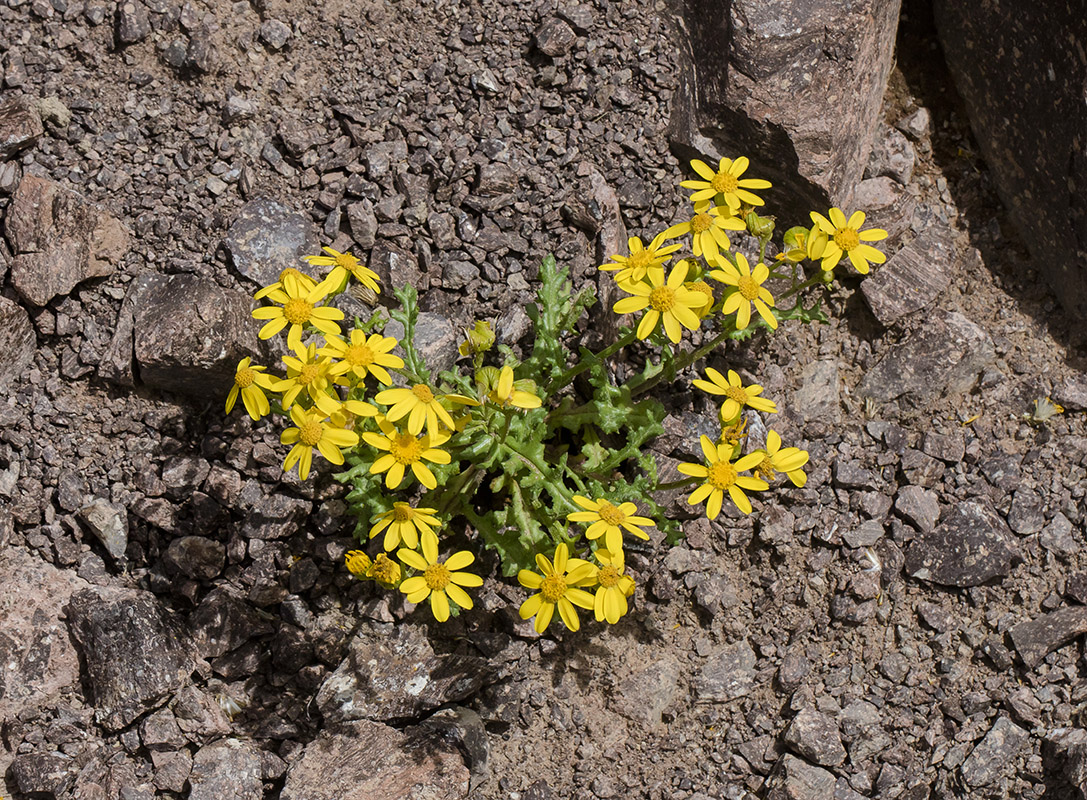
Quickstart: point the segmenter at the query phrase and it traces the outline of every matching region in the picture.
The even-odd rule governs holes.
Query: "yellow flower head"
[[[377,274],[361,263],[358,258],[347,252],[339,252],[330,247],[321,248],[330,255],[324,256],[306,256],[305,260],[313,266],[333,266],[332,270],[322,283],[326,294],[335,291],[339,291],[346,283],[349,276],[353,276],[364,286],[375,293],[380,293],[380,289]]]
[[[448,431],[455,430],[455,423],[451,415],[441,404],[441,397],[436,395],[426,384],[416,384],[409,388],[396,388],[384,390],[376,395],[374,399],[378,402],[391,407],[386,414],[388,421],[393,422],[407,416],[407,432],[414,435],[421,432],[425,424],[428,432],[432,437],[441,436],[443,424]]]
[[[504,365],[499,372],[493,389],[488,392],[487,399],[492,403],[502,408],[511,406],[524,409],[531,409],[540,407],[542,403],[541,399],[531,392],[517,388],[514,378],[513,368]]]
[[[884,254],[865,242],[873,242],[885,239],[888,235],[885,230],[877,229],[860,230],[866,217],[862,211],[856,211],[848,219],[840,208],[830,208],[828,218],[815,212],[811,212],[811,218],[816,225],[828,238],[821,254],[823,270],[832,270],[845,254],[860,274],[869,273],[869,262],[881,264],[887,259]]]
[[[345,557],[346,568],[355,576],[361,579],[366,579],[370,577],[370,571],[373,565],[372,561],[367,554],[362,551],[356,550],[352,550],[347,553]]]
[[[794,485],[801,488],[806,484],[807,477],[802,468],[809,460],[808,452],[795,447],[781,449],[781,439],[778,433],[772,430],[767,433],[766,449],[754,452],[762,455],[762,461],[752,469],[754,475],[767,481],[772,480],[777,472],[784,472]]]
[[[282,270],[277,281],[258,291],[254,296],[255,299],[261,299],[276,290],[282,289],[289,284],[293,285],[297,284],[300,288],[300,292],[307,293],[316,286],[316,282],[308,275],[292,267],[289,267]]]
[[[327,358],[319,358],[316,344],[312,343],[307,346],[300,345],[294,348],[297,358],[283,355],[282,360],[287,368],[287,377],[276,384],[275,390],[284,394],[282,404],[285,411],[291,407],[301,391],[305,389],[311,399],[316,403],[321,396],[328,393],[330,383],[329,372],[332,362]]]
[[[629,237],[628,242],[629,256],[611,255],[613,263],[602,264],[599,268],[604,271],[618,271],[615,277],[616,283],[640,282],[651,267],[658,267],[670,260],[671,254],[680,249],[679,244],[662,247],[665,237],[661,234],[654,238],[646,248],[639,237]]]
[[[395,588],[401,583],[402,577],[402,571],[400,565],[391,559],[383,552],[377,555],[370,571],[370,577],[383,587],[390,589]]]
[[[431,531],[424,531],[421,536],[422,554],[410,549],[400,549],[396,555],[403,563],[424,574],[403,580],[399,589],[406,594],[408,602],[417,604],[429,596],[432,613],[437,621],[444,623],[450,616],[449,599],[462,609],[472,609],[473,599],[460,587],[480,587],[484,581],[476,574],[458,571],[474,562],[474,555],[467,551],[459,551],[443,562],[438,560],[438,537]]]
[[[255,422],[270,412],[270,406],[264,391],[275,391],[276,379],[264,373],[265,367],[251,365],[251,358],[245,357],[239,362],[234,379],[234,384],[228,394],[226,405],[226,414],[230,413],[240,393],[247,412]]]
[[[400,432],[389,420],[378,417],[378,424],[382,433],[365,432],[362,437],[369,445],[386,452],[376,460],[369,470],[372,475],[387,472],[384,485],[391,490],[399,487],[408,468],[427,489],[434,489],[437,485],[436,478],[423,461],[442,464],[450,464],[451,458],[447,452],[437,449],[450,438],[444,434],[436,436],[429,434],[419,437],[406,432]]]
[[[300,480],[306,480],[311,467],[313,448],[317,448],[321,455],[332,464],[343,465],[344,459],[341,448],[357,445],[360,439],[356,433],[338,426],[320,409],[303,410],[298,404],[290,409],[290,417],[297,427],[291,427],[284,430],[281,435],[281,443],[293,445],[284,462],[283,469],[288,472],[297,462]]]
[[[691,167],[704,180],[685,180],[680,183],[682,187],[696,190],[690,197],[691,202],[708,201],[721,194],[726,204],[735,215],[744,203],[753,207],[764,205],[764,201],[748,189],[766,189],[771,187],[770,182],[760,179],[741,179],[749,164],[749,159],[742,156],[736,159],[722,158],[716,171],[701,160],[691,160]]]
[[[720,412],[722,422],[729,422],[735,419],[744,406],[765,412],[777,413],[778,409],[774,402],[758,396],[764,388],[755,384],[744,387],[740,376],[733,370],[729,370],[727,379],[716,369],[708,367],[705,372],[709,380],[696,379],[691,382],[694,386],[713,395],[726,397]]]
[[[374,538],[384,530],[385,534],[383,544],[384,550],[392,552],[402,542],[410,549],[417,549],[419,545],[419,533],[433,532],[441,524],[435,515],[437,509],[421,507],[414,508],[407,503],[397,501],[391,510],[375,516],[371,519],[374,523],[369,532],[370,538]]]
[[[682,261],[673,268],[666,282],[663,269],[658,266],[650,267],[646,275],[648,282],[620,285],[623,289],[634,296],[619,300],[614,306],[615,313],[624,314],[647,309],[638,326],[636,333],[639,339],[645,339],[654,331],[662,319],[665,331],[672,343],[679,342],[682,334],[681,325],[690,330],[698,329],[700,319],[695,310],[705,304],[705,295],[683,288],[689,267],[686,261]]]
[[[398,345],[397,339],[379,334],[366,335],[362,330],[352,329],[349,343],[336,336],[325,336],[325,346],[318,350],[318,354],[338,360],[328,371],[333,376],[351,375],[359,381],[364,380],[368,374],[373,374],[382,384],[391,385],[392,379],[386,368],[400,368],[404,366],[403,359],[388,352]]]
[[[522,586],[537,592],[522,603],[518,614],[523,620],[535,616],[534,629],[541,634],[545,631],[557,607],[561,619],[569,630],[577,631],[581,624],[574,606],[593,610],[595,603],[593,596],[580,587],[592,586],[596,582],[597,568],[588,561],[570,557],[566,543],[557,545],[553,563],[542,554],[537,554],[535,558],[539,574],[523,568],[518,574],[518,580]]]
[[[573,499],[576,504],[585,510],[568,514],[567,519],[573,522],[591,522],[585,534],[588,539],[593,540],[605,535],[605,547],[613,553],[622,551],[622,530],[647,541],[649,537],[640,527],[654,524],[652,519],[636,515],[637,508],[633,502],[624,502],[617,506],[602,498],[595,501],[583,496],[575,495]]]
[[[715,298],[713,288],[704,281],[692,281],[685,282],[683,287],[691,291],[703,294],[705,297],[704,305],[699,308],[693,309],[700,319],[704,319],[709,313],[713,306]]]
[[[724,211],[708,200],[695,203],[693,216],[687,221],[671,226],[660,235],[663,240],[671,239],[688,234],[692,235],[692,252],[697,257],[705,257],[710,260],[718,260],[720,251],[730,249],[731,244],[726,233],[727,230],[740,231],[746,227],[743,221],[733,216],[726,205]]]
[[[706,513],[709,519],[715,519],[721,510],[724,493],[728,493],[734,504],[745,514],[751,514],[752,507],[744,491],[761,491],[769,488],[765,481],[738,473],[750,469],[760,463],[763,457],[761,453],[752,453],[733,463],[729,460],[733,450],[732,446],[715,444],[704,434],[699,441],[706,460],[706,464],[680,463],[677,468],[682,474],[705,479],[705,483],[689,496],[688,503],[694,505],[707,501]]]
[[[754,305],[760,316],[771,328],[776,329],[778,322],[770,308],[774,306],[774,299],[769,291],[761,285],[769,278],[769,271],[765,264],[759,262],[753,272],[744,254],[736,253],[736,266],[726,260],[721,261],[721,268],[710,272],[709,277],[737,288],[726,298],[721,311],[726,314],[737,313],[736,326],[737,330],[744,330],[749,325],[751,314],[751,306]]]
[[[610,624],[614,624],[628,612],[628,598],[635,592],[635,582],[630,576],[625,574],[624,556],[621,550],[616,551],[600,548],[595,551],[594,556],[600,564],[597,574],[598,587],[594,600],[594,614],[597,621],[606,621]]]
[[[264,306],[253,310],[252,315],[255,319],[268,320],[258,334],[260,339],[269,339],[289,325],[288,345],[292,350],[300,347],[303,327],[308,324],[325,334],[339,335],[341,328],[333,321],[344,319],[344,313],[336,308],[317,305],[328,293],[319,285],[307,291],[304,283],[300,281],[285,281],[281,289],[268,292],[267,297],[279,306]]]

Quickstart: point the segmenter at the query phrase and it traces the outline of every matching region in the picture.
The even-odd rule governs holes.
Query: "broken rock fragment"
[[[905,571],[913,577],[948,586],[967,587],[980,585],[990,580],[1007,576],[1013,565],[1021,562],[1022,558],[1014,542],[1014,537],[1002,518],[990,508],[970,500],[956,505],[934,529],[925,531],[911,542],[905,557]]]

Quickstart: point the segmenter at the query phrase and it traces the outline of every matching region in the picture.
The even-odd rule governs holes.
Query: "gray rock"
[[[840,380],[837,362],[832,360],[818,360],[810,363],[803,368],[800,379],[802,383],[795,393],[792,406],[805,421],[817,421],[836,424],[841,418],[840,391]]]
[[[1015,625],[1009,633],[1016,650],[1027,667],[1032,669],[1038,665],[1048,654],[1087,632],[1087,606],[1073,606],[1046,613],[1032,620]]]
[[[69,628],[82,654],[86,670],[85,681],[96,710],[96,720],[109,730],[120,730],[182,686],[194,670],[193,647],[181,623],[170,613],[164,610],[155,596],[139,590],[82,590],[73,595],[67,607]]]
[[[14,255],[10,268],[11,283],[22,299],[33,306],[45,306],[55,297],[68,294],[75,286],[87,279],[111,275],[129,248],[129,236],[122,223],[104,211],[57,184],[30,174],[24,174],[8,208],[5,223],[6,234]]]
[[[686,697],[681,680],[686,668],[680,665],[674,656],[667,654],[636,670],[619,690],[613,693],[608,704],[628,719],[656,731],[662,731],[668,726],[664,721],[666,713]]]
[[[459,356],[458,349],[461,335],[446,315],[435,312],[421,312],[416,325],[415,346],[425,360],[431,372],[435,375],[444,370],[451,369],[453,364]],[[403,335],[403,327],[394,320],[386,325],[385,335],[400,339]]]
[[[927,108],[922,106],[898,120],[895,124],[895,128],[908,136],[914,141],[921,141],[931,135],[931,113]]]
[[[1062,512],[1057,512],[1051,521],[1039,534],[1039,543],[1049,551],[1066,558],[1074,556],[1080,550],[1080,545],[1072,535],[1073,527],[1069,519]]]
[[[1068,411],[1087,411],[1087,375],[1081,372],[1072,375],[1065,379],[1053,392],[1052,399],[1059,403]]]
[[[865,376],[857,390],[857,395],[870,397],[879,402],[887,402],[902,397],[926,404],[939,395],[956,395],[969,390],[976,382],[978,374],[995,359],[995,351],[991,340],[986,332],[958,312],[933,313],[927,324],[905,341],[892,347]]]
[[[447,743],[457,745],[467,760],[471,775],[469,791],[473,791],[489,778],[489,761],[490,751],[487,732],[482,719],[475,711],[461,706],[439,710],[429,717],[418,727],[419,732],[432,731],[439,736]]]
[[[903,317],[927,307],[947,288],[954,273],[951,244],[946,233],[942,231],[931,231],[923,234],[890,257],[886,263],[862,282],[861,290],[869,306],[879,322],[885,326],[890,326]]]
[[[219,574],[225,565],[226,552],[223,544],[207,538],[198,536],[187,536],[172,540],[163,557],[166,564],[174,570],[196,580],[211,580]]]
[[[234,268],[241,276],[262,287],[276,282],[282,269],[290,267],[307,270],[303,256],[318,254],[318,233],[315,225],[306,217],[271,199],[257,198],[242,207],[222,242]]]
[[[0,161],[5,161],[25,149],[35,145],[44,132],[42,121],[37,110],[28,97],[20,95],[8,99],[0,105]]]
[[[480,276],[479,268],[467,261],[455,260],[446,263],[442,275],[442,288],[454,290],[464,288],[479,280]]]
[[[834,795],[836,781],[833,773],[788,754],[784,754],[767,783],[768,791],[765,795],[766,800],[830,800]]]
[[[250,503],[245,497],[245,509],[253,513],[247,514],[240,531],[245,538],[267,540],[284,538],[296,533],[312,511],[313,504],[309,501],[281,493],[262,495],[258,489],[255,503]]]
[[[675,50],[690,55],[691,62],[682,64],[685,74],[674,100],[669,136],[681,148],[710,156],[750,154],[755,162],[750,175],[770,180],[792,204],[779,210],[792,216],[829,205],[850,206],[849,199],[866,166],[879,120],[879,111],[890,67],[900,0],[873,0],[862,7],[835,3],[768,4],[759,0],[741,0],[726,7],[729,18],[723,21],[699,3],[685,2]],[[830,96],[834,96],[835,122],[829,125],[822,113]]]
[[[1014,565],[1023,561],[1010,531],[998,514],[990,508],[971,501],[957,504],[932,531],[924,532],[912,541],[905,555],[905,571],[913,577],[943,585],[965,587],[980,585],[992,579],[1005,577]]]
[[[434,653],[422,627],[415,625],[400,625],[393,636],[378,637],[362,632],[350,642],[348,656],[318,690],[316,704],[327,722],[363,720],[386,720],[419,716],[442,705],[469,697],[493,679],[493,670],[484,659],[463,655]]]
[[[912,145],[903,133],[892,127],[881,124],[864,174],[864,178],[890,177],[900,184],[908,185],[912,177],[916,160],[916,154]]]
[[[899,490],[895,503],[895,508],[897,512],[923,532],[928,533],[934,529],[939,516],[939,503],[935,492],[916,486],[905,486]]]
[[[514,192],[518,189],[518,173],[506,164],[499,162],[490,162],[479,165],[476,182],[474,188],[474,193],[481,196],[488,197],[497,196]]]
[[[1011,506],[1007,517],[1009,526],[1012,530],[1021,535],[1027,535],[1041,531],[1045,523],[1044,502],[1041,496],[1036,492],[1027,488],[1019,488],[1014,493]]]
[[[187,749],[179,749],[174,751],[162,752],[155,750],[151,750],[151,759],[155,770],[154,783],[157,788],[163,791],[171,791],[179,794],[183,793],[192,771],[193,757]]]
[[[799,647],[792,647],[786,653],[778,670],[777,679],[782,688],[788,691],[796,688],[811,671],[811,664]]]
[[[291,37],[292,33],[291,28],[283,22],[277,19],[270,19],[263,22],[260,27],[259,34],[261,40],[270,48],[277,51],[283,48]]]
[[[890,177],[878,177],[865,180],[858,184],[853,195],[853,207],[864,210],[866,214],[865,226],[884,229],[888,234],[887,238],[876,244],[883,253],[891,253],[898,245],[903,235],[911,229],[914,215],[917,205],[916,188],[903,186]]]
[[[175,717],[172,712],[167,709],[161,709],[144,718],[139,726],[140,740],[144,747],[150,750],[169,751],[184,747],[188,742],[187,738],[183,735]]]
[[[553,57],[565,55],[573,46],[576,41],[576,34],[569,24],[556,17],[549,17],[537,28],[534,37],[537,48],[546,55]]]
[[[945,607],[932,603],[923,602],[918,604],[917,609],[919,615],[926,625],[938,632],[942,633],[952,629],[956,626],[956,616]]]
[[[377,218],[374,212],[374,204],[370,201],[365,199],[359,202],[348,205],[347,209],[348,224],[352,237],[359,248],[364,249],[370,249],[375,245],[378,226]]]
[[[922,441],[922,451],[929,456],[954,464],[962,461],[965,453],[965,443],[962,435],[949,435],[927,432]]]
[[[37,343],[37,338],[28,314],[22,307],[5,297],[0,296],[0,353],[4,353],[4,357],[0,361],[0,393],[6,392],[8,388],[24,377],[24,371],[32,362]]]
[[[452,215],[444,212],[432,212],[427,219],[427,228],[430,232],[434,245],[441,250],[448,250],[456,248],[460,244],[456,234],[455,221]]]
[[[280,800],[365,800],[376,797],[399,798],[441,798],[445,800],[463,800],[467,798],[471,776],[457,745],[421,726],[407,728],[402,732],[377,722],[357,721],[325,728],[289,767]]]
[[[937,33],[985,163],[991,166],[993,181],[1045,281],[1073,318],[1087,318],[1087,209],[1082,202],[1081,186],[1087,185],[1087,160],[1082,156],[1087,117],[1083,104],[1087,18],[1080,3],[1069,0],[1044,0],[1022,7],[1008,0],[979,4],[940,0],[933,4]]]
[[[1029,738],[1028,732],[1016,725],[1009,718],[1001,716],[995,723],[983,739],[973,750],[962,765],[961,770],[963,778],[967,785],[975,788],[991,784],[1014,764],[1014,760]]]
[[[1048,767],[1053,778],[1047,790],[1067,792],[1059,796],[1067,797],[1071,800],[1087,800],[1087,732],[1081,728],[1056,728],[1044,734],[1042,741],[1042,751],[1043,761]],[[1055,786],[1057,774],[1064,780],[1064,786]]]
[[[212,280],[189,274],[176,274],[171,276],[147,275],[132,282],[131,326],[119,324],[109,352],[120,353],[134,354],[140,380],[150,388],[201,397],[224,396],[232,385],[236,367],[242,357],[255,355],[260,323],[251,317],[252,299],[240,291],[223,289]],[[115,365],[110,374],[118,374],[123,379],[123,366]]]
[[[125,0],[117,6],[116,36],[119,43],[123,45],[136,43],[150,35],[152,29],[147,8],[138,0]]]
[[[879,662],[878,667],[881,674],[888,680],[897,684],[902,682],[910,671],[910,661],[902,654],[898,652],[893,652],[885,655]]]
[[[870,547],[876,545],[883,537],[885,532],[883,523],[873,519],[864,521],[855,527],[851,527],[841,534],[843,540],[850,548]]]
[[[839,458],[834,461],[833,476],[835,485],[841,488],[850,489],[873,489],[877,487],[878,481],[875,475],[855,461],[847,459]]]
[[[371,252],[369,265],[379,276],[382,287],[389,287],[385,291],[392,292],[392,290],[410,284],[423,294],[429,286],[428,274],[421,271],[417,257],[409,250],[387,240],[378,240]]]
[[[79,517],[102,544],[115,563],[123,565],[126,561],[126,553],[128,542],[128,525],[127,512],[123,507],[112,504],[102,499],[97,499],[79,510]]]
[[[50,797],[63,796],[72,782],[80,766],[72,757],[56,753],[30,753],[17,755],[12,762],[10,768],[12,776],[21,793],[29,797],[46,796]]]
[[[756,687],[755,653],[745,639],[734,644],[725,646],[709,656],[706,662],[699,671],[692,684],[692,692],[696,702],[727,702],[749,695]]]
[[[253,744],[235,739],[227,739],[203,747],[194,755],[191,774],[189,778],[190,786],[189,800],[262,800],[264,793],[262,778],[261,758],[258,750]]]
[[[51,707],[60,699],[62,692],[78,687],[80,672],[79,658],[62,620],[63,608],[73,593],[88,588],[88,584],[69,570],[60,570],[20,548],[0,546],[0,619],[4,620],[0,640],[0,720],[16,720],[26,711]],[[0,542],[4,526],[0,522]]]

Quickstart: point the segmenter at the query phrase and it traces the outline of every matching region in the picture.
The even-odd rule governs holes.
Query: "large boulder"
[[[880,107],[891,64],[901,0],[793,0],[787,3],[762,0],[734,0],[729,4],[712,0],[684,0],[677,49],[686,56],[681,83],[674,102],[669,137],[682,158],[748,155],[753,161],[750,176],[772,180],[776,189],[766,198],[776,210],[807,219],[807,209],[849,205],[853,189],[864,173],[878,128]]]
[[[1087,180],[1087,108],[1083,103],[1087,84],[1087,15],[1081,0],[1038,0],[1028,3],[994,0],[983,3],[933,0],[935,22],[947,63],[966,108],[973,133],[992,173],[999,194],[1011,213],[1042,275],[1066,309],[1080,319],[1087,315],[1087,207],[1082,199]]]

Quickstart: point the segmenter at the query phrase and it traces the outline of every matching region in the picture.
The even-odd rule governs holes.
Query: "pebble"
[[[1022,558],[1004,521],[991,508],[972,501],[965,501],[955,506],[937,527],[916,537],[910,544],[905,555],[905,569],[912,577],[944,585],[962,587],[977,586],[996,578],[1006,576],[1014,565],[1021,562]]]
[[[6,100],[0,106],[0,161],[6,161],[21,151],[34,146],[43,134],[44,130],[38,110],[28,97],[20,95]]]
[[[291,28],[283,22],[277,19],[269,19],[262,23],[259,32],[260,39],[270,48],[275,51],[281,50],[286,44],[291,37],[292,33]]]
[[[837,766],[845,760],[847,753],[842,743],[839,728],[833,719],[812,709],[805,709],[799,712],[785,731],[784,740],[787,745],[804,758],[821,766]]]
[[[893,254],[885,264],[861,283],[862,293],[873,313],[882,325],[890,326],[907,316],[922,310],[932,303],[946,290],[954,273],[952,244],[946,232],[936,230],[920,236]]]
[[[1032,669],[1038,665],[1048,654],[1087,632],[1087,606],[1075,606],[1057,610],[1028,621],[1017,624],[1009,632],[1016,650],[1026,666]]]
[[[895,510],[920,530],[927,533],[934,530],[939,516],[939,505],[936,494],[931,491],[918,486],[906,486],[899,489],[895,502]]]
[[[768,783],[769,791],[765,796],[767,800],[828,800],[834,797],[836,781],[834,774],[820,767],[814,766],[805,761],[790,754],[784,754]]]
[[[122,44],[132,44],[140,41],[150,35],[152,29],[149,15],[146,6],[136,0],[125,0],[118,6],[116,32],[117,40]]]
[[[537,48],[547,56],[556,57],[564,55],[571,49],[576,41],[577,35],[571,26],[561,19],[554,17],[549,17],[536,30],[534,37]]]
[[[1062,513],[1058,511],[1054,515],[1050,523],[1043,528],[1039,535],[1039,542],[1044,548],[1057,555],[1066,558],[1071,558],[1079,552],[1080,546],[1073,535],[1073,526],[1069,519]]]
[[[699,702],[728,702],[750,694],[755,688],[756,674],[755,670],[756,656],[753,650],[745,639],[734,644],[724,646],[711,655],[695,677],[692,688],[695,700]]]
[[[996,722],[982,740],[973,750],[963,763],[961,769],[963,779],[967,785],[976,788],[989,785],[998,778],[1010,767],[1029,737],[1028,732],[1016,725],[1009,718],[1001,716]]]

